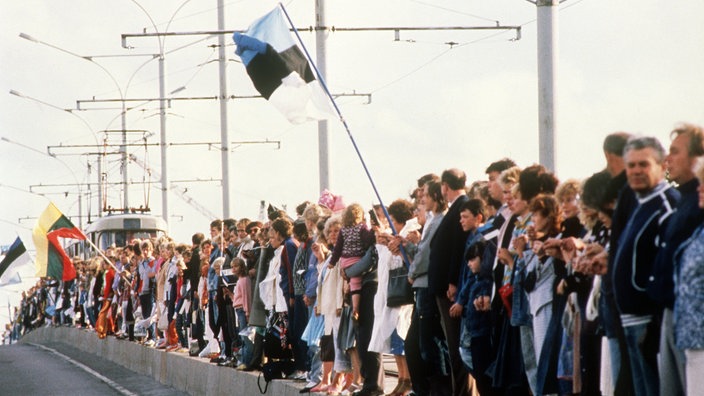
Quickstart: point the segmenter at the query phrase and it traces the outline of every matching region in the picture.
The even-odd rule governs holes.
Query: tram
[[[113,214],[96,219],[85,229],[85,236],[103,251],[111,246],[122,247],[127,245],[135,239],[157,238],[167,233],[168,229],[167,223],[161,217],[145,214]],[[85,259],[95,255],[84,241],[78,241],[65,248],[67,254],[71,257],[79,256]]]

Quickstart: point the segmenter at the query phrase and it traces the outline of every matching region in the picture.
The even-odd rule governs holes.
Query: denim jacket
[[[518,326],[530,326],[532,323],[532,316],[530,312],[530,308],[527,296],[523,286],[526,278],[526,263],[524,258],[517,258],[516,257],[512,277],[513,275],[512,284],[513,288],[512,305],[511,325],[515,327]]]

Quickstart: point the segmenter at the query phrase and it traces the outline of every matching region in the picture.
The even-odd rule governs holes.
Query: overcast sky
[[[386,204],[407,195],[420,175],[453,167],[466,170],[471,181],[483,177],[483,170],[491,162],[507,155],[524,167],[538,161],[537,85],[535,5],[523,0],[389,0],[327,1],[327,25],[340,27],[417,26],[471,26],[522,25],[522,35],[518,42],[514,31],[444,32],[403,32],[397,42],[392,32],[332,32],[327,39],[328,83],[333,93],[371,93],[371,104],[362,97],[344,97],[338,102]],[[120,34],[155,31],[147,13],[161,32],[217,30],[216,1],[138,1],[146,13],[133,1],[106,2],[90,0],[63,1],[0,1],[0,136],[7,140],[0,141],[0,244],[10,244],[18,234],[32,250],[30,228],[49,200],[28,192],[31,185],[97,182],[95,157],[80,155],[52,157],[42,154],[51,145],[90,145],[104,138],[102,131],[120,129],[118,105],[83,103],[87,111],[68,113],[8,93],[11,89],[61,108],[76,108],[76,100],[121,98],[115,83],[101,68],[85,60],[19,37],[20,32],[80,55],[158,54],[157,38],[130,38],[131,51],[121,47]],[[559,15],[557,174],[561,179],[587,177],[604,166],[600,145],[605,134],[619,130],[656,136],[669,146],[668,133],[680,120],[704,124],[704,3],[699,0],[619,2],[600,0],[572,0],[562,3]],[[260,199],[290,210],[303,200],[316,200],[319,195],[316,123],[292,126],[263,99],[230,100],[228,112],[230,141],[278,141],[281,145],[253,144],[236,147],[231,153],[231,217],[257,218]],[[188,36],[165,39],[167,93],[186,86],[172,97],[217,96],[218,90],[216,37]],[[167,150],[170,180],[212,179],[216,182],[176,182],[197,202],[217,214],[222,214],[220,152],[217,146],[177,146]],[[349,203],[357,201],[368,207],[376,199],[341,124],[330,122],[331,189]],[[169,143],[220,141],[219,105],[214,100],[172,101],[166,118]],[[158,64],[148,56],[95,58],[116,80],[125,98],[158,98]],[[187,242],[195,231],[206,232],[210,219],[171,193],[170,231],[179,242]],[[277,5],[273,0],[226,1],[226,29],[241,29]],[[147,131],[147,143],[159,142],[158,103],[129,102],[137,107],[127,113],[127,129]],[[158,175],[151,174],[152,185],[135,184],[130,187],[130,206],[148,205],[154,214],[162,214]],[[79,215],[76,187],[31,187],[47,194],[67,216]],[[227,71],[228,94],[252,96],[256,93],[241,63],[229,61]],[[314,0],[296,0],[285,3],[297,27],[314,26]],[[159,173],[160,161],[158,146],[129,148],[129,152]],[[121,181],[118,156],[108,156],[106,168],[109,183]],[[129,163],[128,178],[137,184],[151,178],[137,163]],[[93,185],[90,203],[85,185],[83,210],[97,216],[97,189]],[[108,189],[108,205],[123,206],[121,190],[113,186]],[[313,33],[301,33],[313,54],[316,42]],[[56,154],[80,153],[84,148],[58,148]],[[144,142],[142,133],[130,133],[132,143]],[[227,57],[236,58],[229,35]],[[109,143],[119,143],[119,134],[109,133]]]

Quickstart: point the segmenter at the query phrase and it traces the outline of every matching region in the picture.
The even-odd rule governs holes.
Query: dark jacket
[[[195,247],[192,252],[191,260],[187,263],[187,267],[184,273],[184,278],[190,280],[191,290],[196,290],[199,282],[200,274],[200,247]]]
[[[487,275],[475,274],[471,274],[469,284],[469,300],[464,306],[466,314],[464,323],[471,337],[490,336],[492,327],[491,313],[488,311],[478,311],[475,307],[473,301],[481,296],[490,295],[492,286],[491,278]]]
[[[460,222],[460,208],[469,198],[465,195],[460,195],[453,203],[445,215],[436,232],[430,244],[430,252],[428,274],[428,292],[432,295],[445,296],[449,284],[456,285],[459,289],[460,274],[463,264],[463,255],[468,233],[463,231]]]
[[[281,265],[279,271],[281,277],[280,286],[288,304],[290,299],[294,297],[293,271],[293,267],[298,249],[298,245],[292,237],[288,237],[283,243],[284,245],[284,249],[281,255]]]
[[[254,283],[254,288],[252,296],[252,305],[248,324],[253,326],[266,327],[266,311],[259,292],[259,285],[267,275],[270,261],[274,254],[274,249],[268,245],[263,247],[262,247],[256,267],[257,267],[256,276]]]
[[[612,218],[610,238],[610,253],[608,261],[608,273],[602,280],[602,293],[611,296],[613,293],[612,278],[613,261],[620,236],[627,224],[631,214],[638,204],[635,194],[631,188],[627,184],[625,170],[609,181],[609,189],[616,189],[620,190]]]
[[[612,278],[615,300],[621,314],[648,315],[658,312],[656,304],[650,303],[651,300],[646,292],[649,280],[652,275],[655,260],[658,250],[657,240],[661,227],[666,227],[668,219],[672,214],[680,195],[679,192],[663,181],[645,196],[638,197],[638,205],[632,213],[626,226],[620,236],[615,252],[613,264]]]
[[[704,222],[704,211],[698,207],[698,195],[697,188],[699,184],[698,179],[694,178],[690,181],[681,185],[676,189],[682,194],[675,211],[669,219],[667,227],[663,229],[659,239],[660,247],[656,258],[652,276],[648,285],[648,294],[653,300],[670,309],[674,308],[674,284],[673,280],[675,264],[674,259],[675,252],[683,242],[689,238],[698,226]]]

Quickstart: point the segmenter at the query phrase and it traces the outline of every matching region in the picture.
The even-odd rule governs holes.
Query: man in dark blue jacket
[[[698,207],[698,192],[699,180],[694,176],[693,168],[698,158],[704,155],[704,132],[701,127],[689,124],[683,124],[671,132],[672,141],[666,161],[669,179],[678,184],[677,190],[682,194],[674,213],[670,218],[659,239],[660,247],[655,262],[653,274],[648,285],[648,294],[664,308],[661,331],[660,354],[660,395],[685,395],[685,360],[683,352],[675,346],[673,331],[674,285],[673,278],[680,245],[691,236],[697,227],[704,222],[704,212]]]
[[[614,251],[613,268],[611,272],[615,301],[619,310],[631,364],[633,385],[637,395],[657,395],[659,387],[657,359],[661,311],[656,302],[650,299],[646,290],[649,280],[653,273],[654,263],[658,251],[657,238],[672,214],[680,194],[664,180],[664,167],[665,151],[657,139],[650,137],[636,137],[629,140],[624,150],[624,156],[628,185],[636,195],[637,204],[620,236]]]

